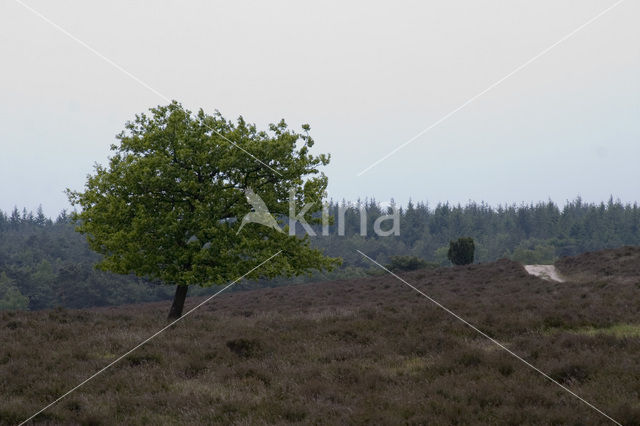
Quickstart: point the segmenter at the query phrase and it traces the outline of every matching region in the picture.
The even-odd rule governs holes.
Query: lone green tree
[[[283,229],[249,223],[239,232],[242,218],[252,210],[246,193],[258,194],[279,225],[283,224],[292,203],[299,219],[311,224],[321,220],[316,214],[322,207],[320,202],[326,194],[327,177],[317,169],[330,161],[326,154],[312,155],[309,151],[313,144],[308,125],[304,125],[302,134],[289,130],[284,120],[269,126],[269,131],[260,131],[241,117],[234,123],[223,118],[219,112],[209,116],[201,110],[194,116],[175,101],[168,105],[150,109],[150,113],[137,115],[117,137],[119,143],[111,146],[112,153],[107,166],[96,165],[94,174],[88,176],[84,191],[66,190],[71,203],[81,209],[72,216],[78,231],[86,235],[90,247],[103,256],[97,268],[122,274],[133,274],[177,286],[168,319],[180,318],[189,285],[210,286],[235,280],[281,250],[280,254],[245,277],[249,279],[299,275],[317,269],[331,269],[338,261],[309,246],[309,237],[291,236],[286,225]],[[307,203],[313,203],[310,209],[303,209]]]
[[[465,238],[460,238],[456,241],[450,241],[449,249],[447,255],[448,259],[455,265],[465,265],[473,263],[474,259],[475,246],[473,238],[467,237]]]

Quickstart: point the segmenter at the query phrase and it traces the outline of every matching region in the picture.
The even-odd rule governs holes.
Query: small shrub
[[[304,420],[307,414],[305,410],[302,408],[292,407],[286,409],[283,414],[283,418],[287,421],[292,422],[300,422]]]
[[[208,363],[207,363],[205,358],[194,357],[196,358],[189,359],[183,369],[183,373],[184,377],[191,379],[197,377],[206,371],[208,367]]]
[[[565,384],[569,384],[572,382],[576,382],[580,383],[586,380],[589,376],[588,369],[584,366],[576,364],[568,364],[570,365],[563,366],[552,371],[550,375],[551,377],[561,383]]]
[[[466,367],[474,367],[479,365],[483,362],[481,358],[478,354],[470,352],[468,353],[464,353],[462,356],[461,355],[457,361],[460,364]]]
[[[150,363],[161,363],[161,357],[156,354],[130,354],[126,359],[129,363],[129,365],[133,366],[137,366]]]
[[[262,352],[262,346],[261,342],[255,339],[247,339],[242,338],[231,340],[226,342],[226,346],[235,354],[242,358],[249,358],[258,355]]]
[[[473,263],[474,259],[475,245],[473,239],[469,237],[464,238],[460,238],[456,241],[450,241],[449,249],[447,255],[448,259],[455,265],[465,265]]]
[[[567,324],[564,319],[558,316],[548,316],[543,319],[543,325],[544,329],[557,329],[566,328]]]
[[[506,377],[510,376],[514,371],[514,369],[512,365],[508,364],[502,364],[498,367],[499,373]]]
[[[391,262],[387,266],[388,269],[394,272],[412,271],[429,267],[433,267],[434,265],[422,259],[415,256],[391,256]]]

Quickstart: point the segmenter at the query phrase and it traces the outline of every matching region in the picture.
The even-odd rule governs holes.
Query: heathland
[[[391,274],[221,294],[36,418],[36,422],[55,424],[263,424],[280,423],[357,424],[609,424],[609,420],[437,306]],[[506,259],[467,266],[429,268],[400,274],[403,279],[474,325],[622,424],[640,424],[640,257],[640,248],[625,247],[559,259],[555,265],[568,281],[561,283],[541,280],[526,273],[521,263]],[[166,325],[167,302],[154,303],[77,310],[63,309],[0,313],[0,424],[19,423]],[[187,311],[203,298],[188,298]]]

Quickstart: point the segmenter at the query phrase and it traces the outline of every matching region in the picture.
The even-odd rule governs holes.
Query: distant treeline
[[[337,219],[330,227],[328,236],[321,236],[321,227],[314,227],[318,235],[311,238],[313,245],[324,250],[330,256],[344,258],[343,266],[336,271],[288,280],[277,280],[252,284],[270,286],[312,280],[331,279],[365,275],[373,267],[354,250],[360,250],[381,262],[388,263],[393,256],[414,256],[435,264],[449,265],[446,255],[450,240],[465,236],[473,237],[476,243],[476,262],[486,262],[506,257],[525,263],[551,263],[558,257],[625,245],[640,245],[640,209],[637,204],[625,205],[612,199],[605,203],[596,204],[586,203],[578,198],[561,208],[552,202],[498,207],[474,203],[462,205],[439,204],[432,208],[424,203],[410,203],[399,211],[400,236],[377,236],[372,229],[377,218],[390,213],[390,209],[380,208],[374,200],[361,203],[366,211],[366,236],[361,235],[361,217],[358,209],[347,209],[343,220],[338,211],[345,203],[329,203],[329,213]],[[123,276],[97,271],[93,267],[100,257],[89,249],[83,236],[76,233],[67,213],[63,212],[54,220],[45,216],[40,208],[35,212],[15,209],[9,214],[0,211],[0,309],[41,309],[61,306],[72,308],[115,305],[167,299],[171,297],[173,288],[130,276]],[[211,290],[192,289],[189,295],[208,294]],[[340,235],[338,221],[344,226],[344,235]],[[389,219],[383,226],[392,224]]]
[[[135,302],[157,300],[167,297],[170,289],[148,283],[133,277],[114,275],[95,270],[94,266],[100,256],[90,251],[83,236],[76,233],[65,211],[54,220],[45,217],[40,209],[35,213],[15,210],[9,215],[0,212],[0,309],[17,308],[39,309],[57,307],[78,308],[82,307],[112,305]]]
[[[360,218],[357,209],[347,210],[345,217],[345,237],[337,236],[336,223],[331,228],[330,237],[314,237],[314,244],[327,250],[331,255],[344,257],[347,266],[371,266],[353,249],[357,248],[379,261],[386,262],[390,256],[410,255],[443,265],[450,264],[446,256],[450,240],[465,236],[474,238],[476,245],[476,262],[486,262],[505,257],[525,263],[551,263],[559,257],[579,254],[584,252],[630,245],[640,245],[640,208],[637,203],[627,205],[612,199],[605,203],[586,203],[579,198],[561,207],[551,202],[493,207],[483,203],[470,203],[464,206],[441,203],[432,208],[426,203],[410,203],[400,210],[400,235],[396,237],[377,237],[372,231],[374,221],[383,214],[388,214],[390,209],[380,210],[374,201],[363,202],[367,215],[368,238],[360,236]],[[333,202],[330,207],[330,214],[337,217],[339,205]]]

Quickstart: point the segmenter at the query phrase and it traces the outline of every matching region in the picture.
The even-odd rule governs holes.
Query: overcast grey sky
[[[627,202],[640,201],[640,45],[640,1],[627,0],[399,152],[361,176],[356,174],[608,7],[616,1],[440,1],[416,2],[328,1],[305,4],[299,1],[213,2],[204,1],[104,2],[23,0],[32,7],[169,98],[177,99],[190,109],[220,110],[228,119],[242,115],[262,127],[283,117],[293,126],[310,123],[318,152],[332,153],[332,164],[325,170],[330,180],[330,196],[335,199],[417,200],[462,202],[483,200],[491,204],[548,200],[563,203],[579,194],[588,201],[606,200],[610,194]],[[165,101],[14,1],[0,3],[0,209],[8,211],[15,205],[35,209],[40,202],[49,216],[68,206],[63,189],[80,189],[94,162],[105,164],[114,136],[133,115]]]

